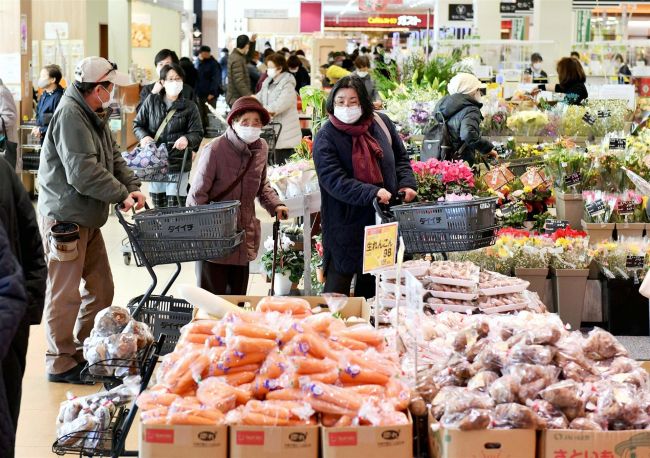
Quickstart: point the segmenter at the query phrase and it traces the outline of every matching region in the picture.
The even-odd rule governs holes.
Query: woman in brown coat
[[[187,206],[201,205],[217,201],[237,200],[241,202],[238,226],[246,231],[246,238],[237,251],[227,258],[216,261],[199,261],[196,265],[196,273],[199,287],[219,295],[227,294],[238,295],[246,295],[249,273],[249,262],[256,258],[260,244],[261,231],[260,222],[255,215],[255,197],[259,199],[261,205],[273,216],[278,215],[283,219],[287,219],[287,209],[267,180],[268,145],[260,136],[262,127],[270,122],[269,112],[253,97],[242,97],[235,102],[227,119],[229,126],[225,134],[215,140],[204,149],[199,160],[197,170],[187,200]]]

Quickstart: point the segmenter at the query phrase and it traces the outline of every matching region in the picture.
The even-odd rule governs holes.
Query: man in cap
[[[123,211],[144,206],[145,197],[140,191],[140,182],[122,159],[119,147],[113,139],[108,123],[114,85],[123,86],[129,83],[128,76],[117,71],[116,65],[101,57],[88,57],[79,62],[75,70],[75,81],[68,88],[51,120],[42,148],[39,172],[39,220],[48,267],[48,276],[45,306],[45,315],[47,339],[46,367],[49,382],[81,383],[79,375],[84,363],[82,345],[85,338],[89,336],[96,313],[112,304],[114,289],[110,267],[100,228],[106,223],[111,204],[121,203]],[[79,228],[77,241],[68,243],[65,251],[51,239],[52,227],[61,222],[77,224]]]

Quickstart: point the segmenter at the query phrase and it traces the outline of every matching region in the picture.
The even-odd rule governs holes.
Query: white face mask
[[[47,79],[39,79],[37,83],[37,86],[42,89],[43,89],[50,85],[50,81]]]
[[[247,144],[250,144],[256,141],[260,138],[262,129],[258,127],[254,127],[244,126],[238,123],[234,123],[233,128],[238,137]]]
[[[482,103],[482,95],[480,91],[477,91],[474,96],[476,101],[480,103]]]
[[[101,99],[97,94],[97,97],[101,104],[102,108],[102,109],[106,110],[113,102],[113,92],[109,92],[104,86],[100,85],[98,86],[105,91],[109,96],[109,100],[105,102],[101,100]]]
[[[173,97],[178,96],[181,92],[183,88],[183,82],[179,81],[166,81],[164,85],[165,91],[165,93],[169,96]]]
[[[532,68],[536,71],[540,71],[542,68],[542,63],[534,63],[533,65],[532,63]]]
[[[299,69],[298,68],[292,69],[290,67],[289,71],[292,73],[297,73]]]
[[[334,116],[342,122],[348,124],[353,124],[357,122],[361,118],[362,114],[362,110],[360,106],[352,107],[344,107],[334,106]]]
[[[363,78],[367,76],[368,74],[368,72],[356,71],[358,72],[356,72],[359,77]]]
[[[274,68],[270,69],[271,68],[267,69],[267,74],[269,78],[274,79],[277,75],[277,69]]]

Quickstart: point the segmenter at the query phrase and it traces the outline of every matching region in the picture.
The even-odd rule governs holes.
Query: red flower
[[[587,233],[583,231],[574,230],[569,226],[565,229],[560,229],[552,234],[552,238],[554,241],[560,238],[582,238],[587,237]]]
[[[529,237],[530,235],[529,231],[509,227],[505,227],[501,228],[498,232],[496,236],[509,235],[513,237]]]

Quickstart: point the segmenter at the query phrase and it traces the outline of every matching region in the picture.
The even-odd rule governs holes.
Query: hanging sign
[[[449,21],[473,21],[473,4],[449,4]]]

